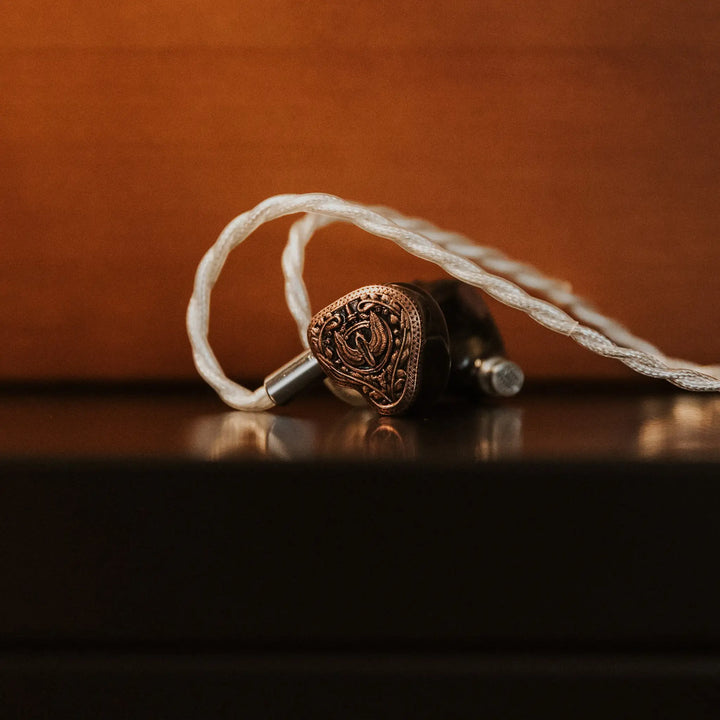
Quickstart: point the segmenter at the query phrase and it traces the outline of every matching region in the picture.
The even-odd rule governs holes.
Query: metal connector
[[[265,378],[264,385],[266,392],[272,401],[277,405],[285,404],[299,392],[314,381],[326,376],[320,365],[309,349],[302,353]]]

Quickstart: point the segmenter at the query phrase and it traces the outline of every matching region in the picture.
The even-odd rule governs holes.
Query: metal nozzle
[[[485,393],[495,396],[510,397],[516,395],[522,388],[524,381],[524,373],[518,365],[504,357],[495,356],[484,359],[475,359],[474,364],[474,374],[476,375],[478,384]]]

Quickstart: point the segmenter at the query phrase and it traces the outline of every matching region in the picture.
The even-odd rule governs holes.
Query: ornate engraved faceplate
[[[399,288],[382,285],[371,285],[354,291],[334,302],[314,316],[308,329],[310,348],[332,381],[359,391],[381,414],[390,415],[403,412],[414,400],[417,390],[420,350],[424,341],[421,317],[413,300]]]

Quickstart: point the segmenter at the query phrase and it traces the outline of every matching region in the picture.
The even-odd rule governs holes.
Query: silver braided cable
[[[404,217],[394,211],[374,209],[322,193],[273,196],[229,223],[203,258],[197,269],[194,288],[187,311],[187,328],[197,370],[228,404],[238,409],[263,410],[273,405],[262,387],[253,392],[226,377],[208,343],[208,331],[211,291],[230,252],[262,224],[276,218],[299,212],[309,213],[292,226],[283,259],[288,305],[298,324],[304,344],[305,329],[310,319],[310,303],[302,277],[305,246],[317,228],[334,221],[349,222],[372,234],[391,240],[411,254],[438,265],[452,276],[479,288],[500,302],[523,312],[548,329],[570,337],[582,346],[600,355],[617,359],[641,374],[666,380],[688,390],[703,391],[720,391],[720,379],[705,368],[682,361],[670,360],[652,346],[631,335],[617,323],[597,313],[579,298],[571,293],[568,285],[544,276],[534,269],[510,260],[497,251],[476,246],[463,236],[444,232],[424,221]],[[579,307],[596,327],[607,327],[615,337],[627,332],[630,343],[620,344],[600,330],[588,326],[548,300],[535,297],[521,287],[520,282],[560,302],[568,309]],[[515,281],[486,269],[494,263],[494,269],[512,275]]]
[[[510,280],[530,293],[538,294],[567,312],[577,320],[601,332],[620,345],[658,355],[662,355],[661,351],[648,342],[635,336],[621,324],[597,311],[588,301],[573,293],[569,283],[545,275],[532,266],[511,259],[497,249],[476,244],[466,236],[454,232],[443,230],[420,218],[407,217],[395,210],[384,206],[372,206],[371,209],[405,228],[420,234],[447,249],[471,260],[487,271]],[[311,316],[309,298],[304,283],[295,281],[303,272],[305,247],[313,235],[320,229],[336,221],[333,217],[308,214],[292,225],[283,257],[283,270],[285,278],[286,299],[303,338]]]

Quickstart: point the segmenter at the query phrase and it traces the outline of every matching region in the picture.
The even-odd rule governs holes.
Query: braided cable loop
[[[288,244],[282,259],[288,306],[296,320],[302,339],[310,319],[310,303],[302,277],[305,246],[314,232],[322,226],[334,221],[349,222],[370,233],[390,240],[412,254],[440,266],[451,275],[482,290],[502,303],[520,310],[548,329],[568,336],[584,347],[602,356],[616,358],[641,374],[664,379],[688,390],[720,391],[720,379],[710,374],[716,368],[704,368],[681,361],[670,360],[651,345],[631,335],[620,325],[598,313],[571,293],[567,284],[546,277],[534,269],[511,260],[495,250],[475,245],[463,236],[439,230],[425,221],[405,217],[387,208],[371,208],[322,193],[275,195],[232,220],[225,228],[199,264],[187,313],[187,329],[197,370],[229,406],[245,410],[265,410],[274,405],[263,388],[252,391],[228,379],[209,345],[208,336],[211,291],[230,252],[265,222],[299,212],[308,213],[291,227]],[[530,289],[543,290],[549,298],[592,319],[597,327],[608,327],[614,335],[626,333],[631,343],[620,345],[598,329],[589,327],[550,301],[535,297],[522,288],[522,283]]]
[[[620,323],[596,310],[588,301],[573,293],[569,283],[546,276],[534,267],[509,258],[497,249],[476,244],[466,236],[439,228],[425,220],[406,216],[391,208],[377,206],[369,209],[395,224],[421,235],[454,254],[472,260],[478,270],[485,270],[485,283],[481,274],[462,275],[443,262],[437,262],[451,274],[485,290],[499,301],[524,311],[545,327],[569,336],[584,347],[602,356],[618,359],[637,372],[669,381],[686,389],[698,391],[719,391],[720,366],[702,366],[683,360],[668,358],[652,344],[634,335]],[[316,231],[337,220],[329,215],[307,214],[291,227],[283,259],[288,307],[295,318],[302,340],[312,313],[306,287],[302,279],[305,247]],[[503,284],[496,286],[496,294],[492,292],[490,276],[507,280],[526,291],[529,302],[519,299]],[[542,301],[532,294],[537,292],[558,309],[562,308],[571,319],[570,324],[556,313],[545,314]],[[411,253],[421,255],[397,242]]]

